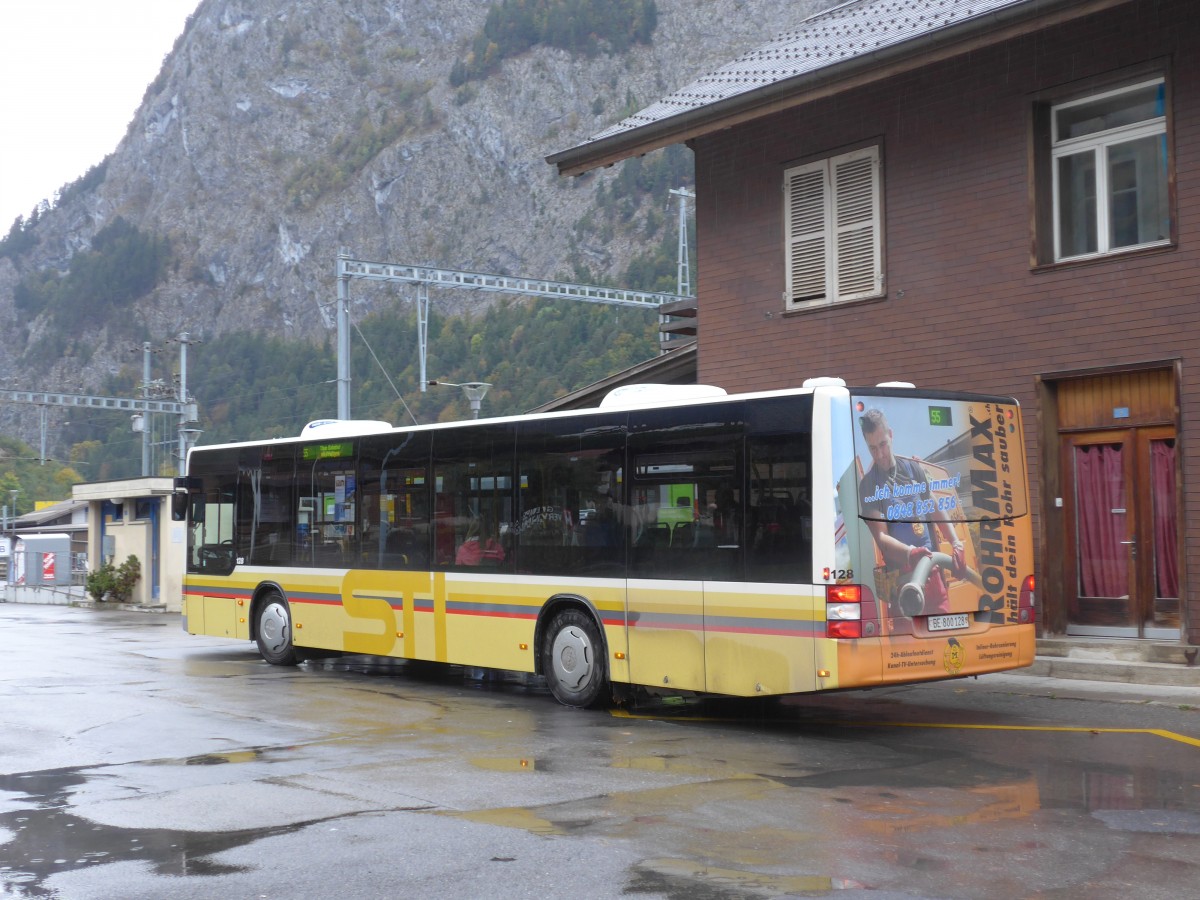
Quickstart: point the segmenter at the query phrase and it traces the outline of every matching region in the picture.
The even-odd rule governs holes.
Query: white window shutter
[[[879,171],[877,147],[831,159],[832,169],[834,220],[833,236],[836,277],[835,295],[837,300],[843,301],[878,295],[882,289]]]
[[[788,307],[827,302],[829,298],[828,276],[829,246],[829,171],[826,162],[822,162],[789,170],[785,175],[786,195],[787,273],[785,286]]]

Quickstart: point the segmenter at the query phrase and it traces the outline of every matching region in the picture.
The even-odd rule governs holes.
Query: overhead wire
[[[399,399],[405,410],[412,419],[414,424],[419,425],[420,423],[414,415],[401,394],[394,384],[388,373],[378,358],[370,344],[356,322],[350,322],[368,350],[372,358]]]

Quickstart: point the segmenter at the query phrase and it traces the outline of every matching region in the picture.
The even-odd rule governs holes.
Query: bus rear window
[[[1012,401],[976,399],[969,400],[889,395],[853,395],[854,441],[859,477],[859,514],[866,520],[916,523],[939,519],[971,522],[1019,517],[1027,514],[1023,439],[1019,407]]]

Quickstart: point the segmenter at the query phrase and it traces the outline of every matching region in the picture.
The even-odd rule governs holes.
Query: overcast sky
[[[0,239],[18,215],[28,216],[34,206],[83,174],[116,148],[144,95],[199,0],[0,0]]]

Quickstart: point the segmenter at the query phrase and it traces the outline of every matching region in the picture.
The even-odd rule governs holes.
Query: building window
[[[1164,82],[1162,78],[1051,107],[1051,146],[1054,210],[1055,261],[1096,256],[1166,243],[1170,240],[1167,142]]]
[[[786,309],[798,310],[881,295],[883,283],[881,243],[881,177],[878,147],[871,147],[791,168],[784,172],[786,248]]]

